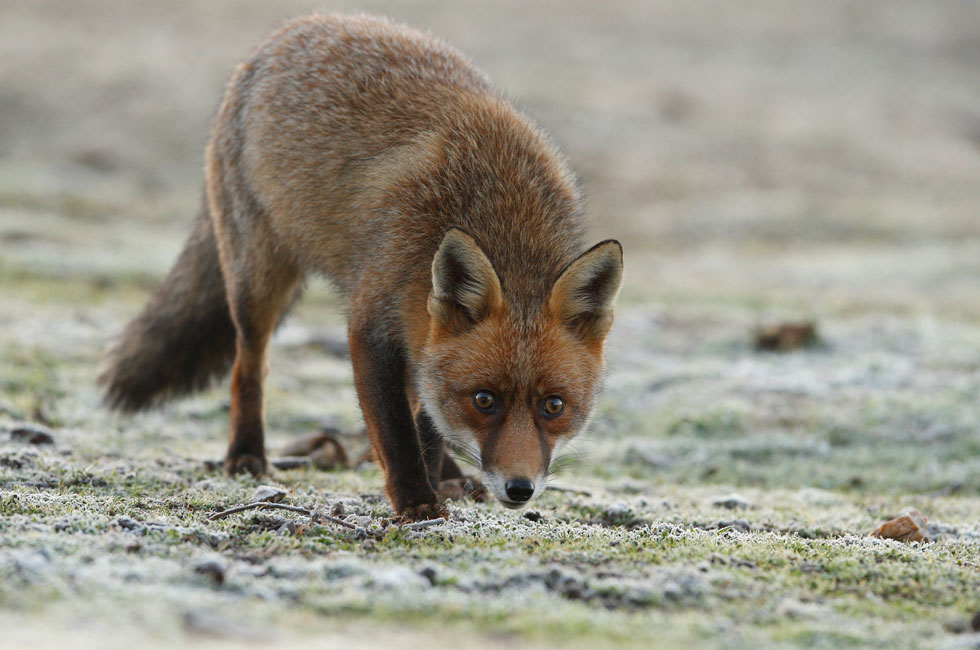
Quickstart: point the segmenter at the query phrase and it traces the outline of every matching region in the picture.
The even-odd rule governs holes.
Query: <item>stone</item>
[[[738,509],[746,509],[750,507],[749,502],[740,495],[736,493],[732,493],[715,499],[710,503],[716,507],[723,507],[731,510]]]
[[[194,567],[194,572],[207,578],[216,586],[220,586],[224,583],[227,570],[227,564],[220,558],[210,558],[197,563]]]
[[[46,428],[34,425],[25,425],[14,428],[10,431],[11,441],[23,442],[35,445],[53,445],[55,441],[53,434]]]
[[[287,495],[287,491],[279,487],[267,485],[261,485],[252,493],[251,502],[268,502],[277,503],[283,501]]]

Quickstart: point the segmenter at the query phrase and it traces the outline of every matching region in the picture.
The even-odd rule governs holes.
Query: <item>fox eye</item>
[[[565,404],[562,398],[556,395],[552,395],[544,399],[541,403],[541,409],[543,417],[550,419],[557,417],[563,412]]]
[[[485,390],[481,390],[473,393],[473,402],[477,409],[482,412],[488,414],[492,414],[496,409],[496,399],[493,393]]]

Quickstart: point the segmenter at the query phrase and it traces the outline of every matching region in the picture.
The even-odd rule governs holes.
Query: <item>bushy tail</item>
[[[150,408],[174,397],[203,389],[228,371],[235,355],[235,329],[230,315],[214,232],[206,206],[195,221],[191,233],[179,258],[163,284],[140,313],[126,328],[120,337],[107,351],[105,368],[99,378],[105,401],[112,408],[129,412]]]

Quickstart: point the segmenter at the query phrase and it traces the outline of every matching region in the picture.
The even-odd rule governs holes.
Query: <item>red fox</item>
[[[519,508],[543,491],[556,449],[585,427],[594,409],[604,365],[603,350],[622,276],[622,247],[611,239],[582,252],[581,198],[572,172],[550,140],[455,49],[411,28],[371,16],[315,15],[286,23],[234,71],[214,122],[206,152],[205,201],[181,255],[161,287],[108,351],[101,380],[109,406],[133,412],[204,387],[231,369],[230,441],[224,466],[228,474],[267,472],[263,435],[263,387],[270,336],[308,274],[325,274],[349,302],[348,331],[356,392],[390,500],[397,514],[410,521],[447,514],[437,492],[441,481],[463,477],[443,442],[477,462],[487,489],[507,507]]]

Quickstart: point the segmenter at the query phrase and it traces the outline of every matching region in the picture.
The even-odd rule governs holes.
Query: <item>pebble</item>
[[[628,504],[622,501],[618,501],[610,505],[605,508],[605,515],[610,518],[617,518],[629,516],[632,512],[632,511]]]
[[[227,570],[227,564],[220,558],[210,558],[194,565],[194,572],[210,579],[215,586],[219,586],[224,583]]]
[[[741,519],[735,519],[733,520],[722,520],[715,523],[714,528],[719,530],[724,529],[729,529],[736,530],[740,532],[751,532],[751,525],[748,521]]]
[[[435,568],[431,566],[426,566],[419,571],[419,574],[428,580],[430,584],[434,586],[436,584],[437,576],[437,572]]]
[[[970,630],[970,621],[963,617],[958,616],[944,621],[943,626],[944,630],[952,634],[963,634]]]
[[[723,507],[731,510],[736,509],[747,509],[750,507],[750,503],[740,495],[736,493],[732,493],[715,499],[710,504],[716,507]]]
[[[33,425],[27,425],[25,426],[20,426],[11,430],[10,434],[11,440],[36,445],[53,445],[55,441],[53,434],[48,429]]]
[[[129,517],[124,516],[117,519],[117,524],[122,528],[126,530],[141,530],[144,526],[143,524]]]
[[[277,503],[283,501],[288,494],[286,490],[275,486],[265,485],[260,485],[253,493],[251,499],[252,503],[259,502],[268,502]]]

